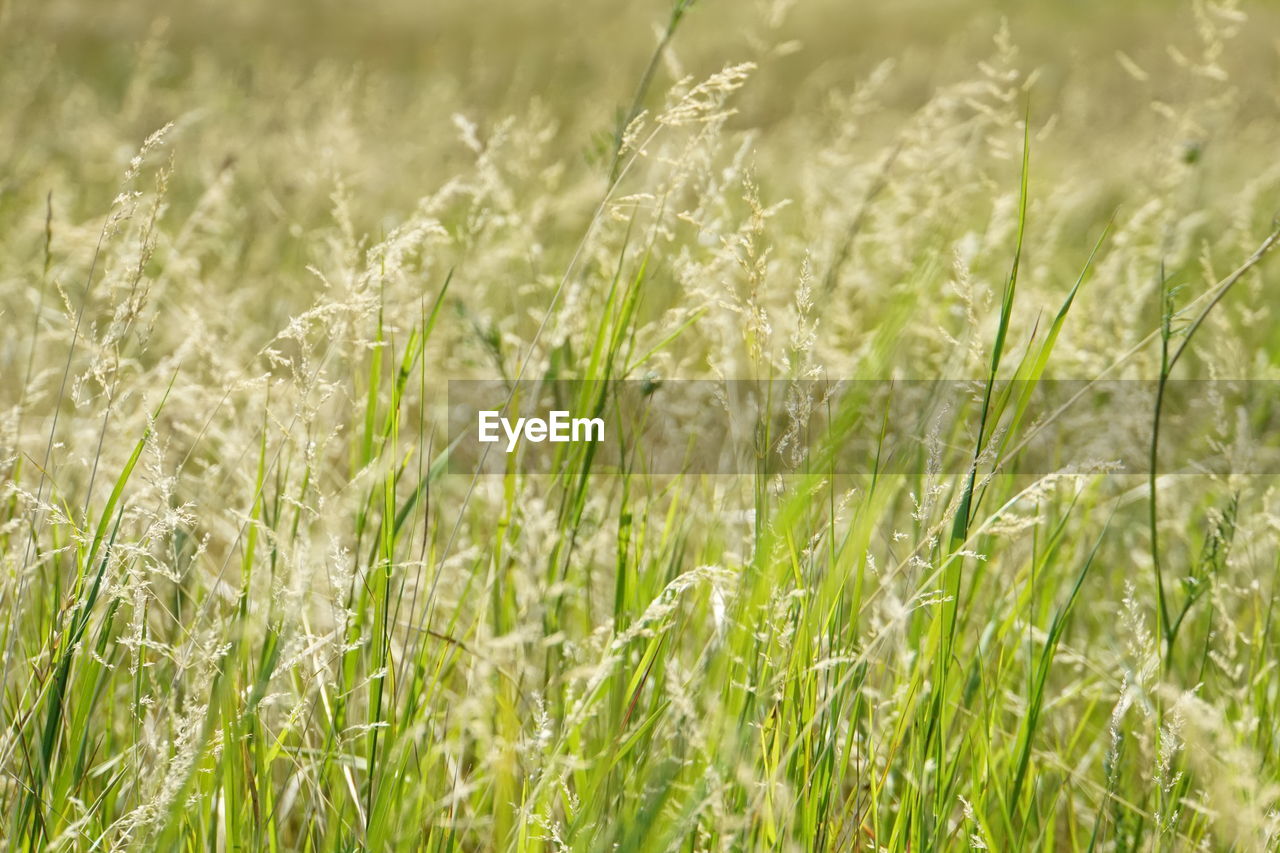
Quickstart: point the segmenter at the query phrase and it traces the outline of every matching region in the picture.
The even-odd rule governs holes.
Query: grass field
[[[1276,850],[1280,844],[1280,494],[1269,458],[1274,423],[1226,401],[1205,420],[1214,460],[1173,458],[1160,395],[1181,380],[1280,380],[1277,225],[1280,208],[1280,9],[1261,0],[851,3],[832,0],[409,3],[0,1],[0,770],[0,834],[4,849],[333,851],[784,850]],[[905,470],[835,469],[832,453],[868,427],[855,412],[802,449],[811,411],[787,401],[784,432],[755,434],[787,463],[726,474],[603,468],[587,445],[564,445],[541,474],[510,455],[495,475],[460,471],[446,423],[449,380],[726,381],[947,380],[971,383],[966,405]],[[1099,453],[1021,469],[1019,451],[1038,428],[1021,397],[1050,382],[1141,379],[1133,467]],[[608,393],[576,402],[611,412]]]

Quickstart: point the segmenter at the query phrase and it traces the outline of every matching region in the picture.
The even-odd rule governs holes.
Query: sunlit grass
[[[1103,36],[1097,66],[1018,52],[1021,38],[1042,46],[1074,17],[1057,6],[1014,13],[972,61],[972,35],[937,36],[964,4],[917,23],[881,11],[850,76],[829,8],[681,4],[642,11],[654,35],[584,6],[581,19],[611,36],[573,46],[574,84],[526,95],[535,80],[567,80],[560,55],[517,61],[509,30],[448,5],[423,18],[457,41],[418,58],[395,28],[416,17],[391,3],[350,24],[350,45],[387,44],[388,57],[290,62],[258,42],[229,47],[242,27],[308,15],[237,5],[224,23],[202,6],[128,45],[94,42],[65,5],[0,12],[7,173],[0,184],[0,463],[1,839],[13,850],[1270,850],[1280,837],[1275,610],[1280,510],[1270,477],[1249,475],[1248,412],[1223,411],[1221,439],[1232,475],[1161,468],[1162,399],[1151,399],[1150,474],[1092,458],[1036,476],[1009,470],[1038,428],[1028,406],[1037,384],[1057,379],[1277,378],[1270,253],[1280,180],[1258,58],[1277,33],[1268,10],[1227,2],[1133,9]],[[574,414],[609,416],[608,381],[971,379],[973,410],[921,446],[917,473],[835,471],[835,457],[868,417],[855,407],[829,414],[836,430],[786,456],[787,469],[712,476],[648,471],[640,453],[605,471],[592,444],[560,444],[545,475],[500,450],[504,474],[461,473],[449,463],[448,380],[584,380]],[[763,421],[749,438],[793,450],[812,412],[780,399],[784,432]],[[521,103],[482,73],[469,89],[461,44],[489,45]],[[345,43],[335,20],[313,19],[317,44]],[[539,20],[553,40],[564,4],[546,3]],[[211,29],[208,50],[187,50],[200,27]]]

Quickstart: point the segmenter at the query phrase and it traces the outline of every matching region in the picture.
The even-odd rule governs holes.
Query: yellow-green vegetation
[[[7,849],[108,850],[1273,850],[1280,841],[1280,638],[1277,634],[1280,496],[1234,441],[1228,474],[1162,468],[1153,401],[1150,476],[1093,460],[1038,476],[1002,474],[1005,455],[1031,427],[998,380],[1280,378],[1276,264],[1266,255],[1280,203],[1279,12],[1264,1],[794,2],[333,2],[0,0],[0,835]],[[555,475],[457,473],[448,465],[448,379],[972,379],[976,413],[936,441],[976,462],[971,472],[831,473],[807,455],[786,472],[710,476],[601,472],[583,446],[565,445]]]

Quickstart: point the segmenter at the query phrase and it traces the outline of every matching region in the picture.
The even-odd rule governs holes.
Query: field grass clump
[[[1269,445],[1266,419],[1226,404],[1214,423],[1215,463],[1172,465],[1164,401],[1153,396],[1134,471],[1105,451],[1038,472],[1015,471],[1019,450],[1040,428],[1016,390],[1061,380],[1277,380],[1275,299],[1277,12],[1259,1],[1008,4],[1006,20],[981,3],[656,3],[434,4],[139,4],[110,12],[79,0],[0,4],[0,159],[0,601],[0,838],[9,850],[1274,850],[1280,842],[1279,492],[1258,463]],[[554,473],[467,474],[450,468],[449,379],[705,381],[951,380],[971,383],[967,413],[927,439],[912,473],[831,469],[841,432],[807,444],[814,409],[798,397],[779,401],[786,428],[752,433],[787,462],[724,476],[603,469],[586,444],[559,449]],[[609,398],[584,393],[578,409],[608,411]]]

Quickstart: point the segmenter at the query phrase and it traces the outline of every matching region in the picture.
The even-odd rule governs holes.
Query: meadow
[[[1229,394],[1198,423],[1211,455],[1189,459],[1174,452],[1174,382],[1280,381],[1275,294],[1280,283],[1280,9],[1264,1],[762,0],[336,2],[0,0],[0,846],[7,850],[838,851],[1266,851],[1280,848],[1280,505],[1272,423]],[[725,472],[601,465],[588,444],[556,444],[547,471],[527,470],[517,450],[486,474],[451,459],[447,388],[455,381],[642,383],[645,393],[679,384],[945,380],[965,389],[963,406],[900,469],[838,468],[835,454],[865,437],[865,412],[829,418],[817,440],[800,442],[819,414],[791,397],[753,437],[783,462]],[[1136,383],[1133,446],[1027,462],[1022,450],[1045,425],[1026,406],[1038,387],[1097,380]],[[574,414],[611,417],[608,391],[578,399]],[[671,410],[673,430],[700,414]]]

